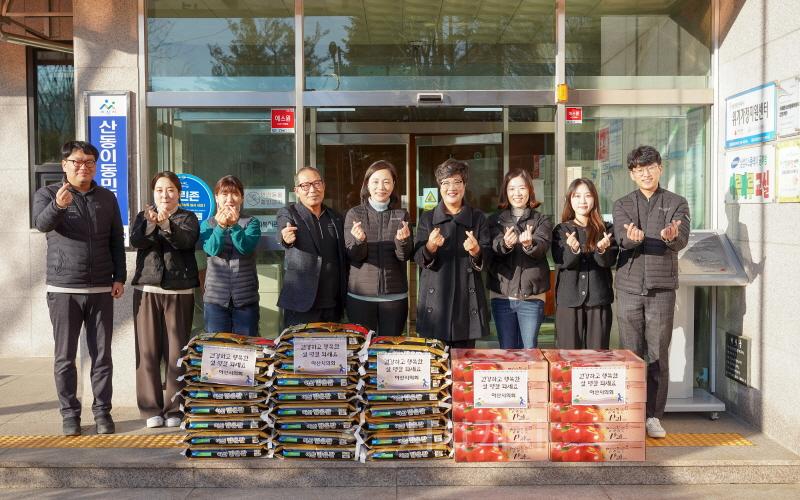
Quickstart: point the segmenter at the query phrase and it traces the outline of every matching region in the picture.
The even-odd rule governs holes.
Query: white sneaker
[[[163,417],[157,415],[149,418],[146,421],[146,427],[149,428],[156,428],[161,427],[164,425],[164,421]]]
[[[182,419],[178,417],[170,417],[166,419],[166,427],[175,428],[173,427],[178,427],[181,425]]]
[[[646,419],[646,427],[647,435],[652,438],[666,438],[666,431],[662,426],[658,418],[651,417]]]

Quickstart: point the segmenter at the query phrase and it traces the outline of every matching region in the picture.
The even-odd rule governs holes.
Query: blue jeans
[[[206,302],[204,304],[204,317],[205,331],[210,333],[227,332],[254,337],[258,336],[259,310],[259,304],[257,303],[236,307],[231,305],[226,307]]]
[[[544,317],[544,302],[538,299],[526,300],[514,300],[494,298],[490,302],[501,348],[506,349],[533,348],[537,347],[537,340],[539,329]]]

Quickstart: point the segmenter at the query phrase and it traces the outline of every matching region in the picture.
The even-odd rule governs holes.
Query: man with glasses
[[[630,178],[637,185],[638,189],[616,201],[613,210],[613,227],[620,248],[615,279],[617,295],[617,311],[621,348],[632,350],[647,361],[647,413],[646,428],[649,437],[663,438],[667,435],[660,422],[666,405],[669,377],[669,348],[673,327],[676,290],[679,286],[677,253],[687,245],[690,228],[690,218],[687,199],[662,188],[659,183],[663,168],[660,153],[652,146],[640,146],[632,151],[627,158]]]
[[[123,228],[116,196],[110,191],[97,185],[94,180],[98,150],[87,142],[69,141],[62,148],[63,184],[43,187],[34,194],[33,219],[36,229],[47,234],[47,299],[55,345],[54,373],[65,435],[80,435],[81,402],[76,398],[77,374],[75,361],[81,329],[85,326],[87,346],[91,360],[91,379],[94,398],[92,409],[98,435],[115,433],[115,426],[111,417],[112,387],[112,364],[111,345],[113,322],[113,300],[123,296],[126,273]]]
[[[303,167],[295,176],[295,191],[298,201],[280,209],[277,215],[277,223],[280,230],[277,236],[279,243],[286,249],[284,265],[285,270],[284,281],[277,305],[283,309],[283,327],[311,322],[337,322],[341,320],[346,292],[347,280],[342,216],[324,204],[325,184],[318,170],[311,167]]]

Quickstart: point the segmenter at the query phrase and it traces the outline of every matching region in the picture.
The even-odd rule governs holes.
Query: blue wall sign
[[[181,183],[181,192],[180,205],[183,209],[194,212],[198,219],[201,223],[215,213],[215,204],[212,190],[203,180],[196,176],[189,174],[181,173],[177,175]]]

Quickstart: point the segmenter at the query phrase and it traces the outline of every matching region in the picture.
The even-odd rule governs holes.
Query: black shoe
[[[115,425],[113,420],[110,415],[102,415],[104,416],[95,417],[96,429],[96,434],[115,434]]]
[[[81,435],[80,418],[78,417],[64,417],[62,424],[62,431],[65,436],[77,436]]]

